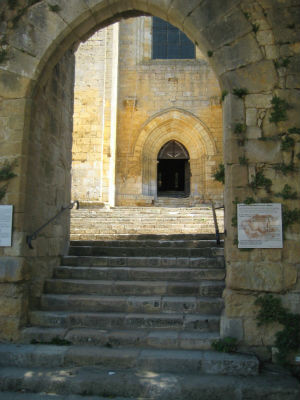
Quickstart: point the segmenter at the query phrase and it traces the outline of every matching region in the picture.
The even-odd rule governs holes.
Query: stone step
[[[154,234],[130,234],[108,235],[102,235],[104,239],[99,239],[100,242],[111,241],[154,241],[152,242],[163,241],[171,242],[174,241],[200,241],[198,242],[206,241],[216,243],[216,234],[205,233],[207,234],[168,234],[164,235]],[[87,243],[96,242],[93,240],[89,241],[83,240],[82,243]],[[71,241],[72,244],[74,242],[77,243],[81,241]],[[221,234],[222,239],[223,238],[224,234]],[[221,246],[223,246],[223,241]],[[204,247],[209,247],[208,245]]]
[[[221,297],[224,287],[224,281],[218,281],[187,282],[165,281],[126,281],[92,280],[60,279],[48,279],[45,283],[45,293],[66,294],[80,294],[115,295],[140,295],[149,296],[153,295],[170,296],[182,295],[191,296],[206,296]]]
[[[224,259],[223,255],[219,255],[212,258],[202,257],[129,257],[125,256],[115,257],[107,257],[77,256],[66,256],[62,257],[62,266],[92,266],[127,267],[142,267],[157,268],[161,267],[166,268],[220,268],[224,267]],[[216,250],[222,254],[223,254],[223,249]]]
[[[83,241],[71,241],[70,244],[71,248],[74,247],[86,246],[93,247],[102,247],[117,248],[121,247],[130,248],[170,248],[174,249],[179,248],[187,248],[191,249],[206,248],[219,248],[223,247],[223,241],[221,246],[216,247],[216,241],[214,237],[213,240],[199,240],[189,239],[173,240],[157,239],[155,240],[151,239],[145,240],[139,239],[135,239],[127,240],[126,238],[122,240]]]
[[[203,316],[196,314],[177,314],[157,313],[153,314],[121,313],[99,313],[52,311],[32,311],[29,315],[30,324],[33,326],[48,327],[56,327],[72,329],[77,328],[118,329],[157,329],[180,330],[203,332],[219,332],[220,316]]]
[[[68,329],[60,328],[51,328],[32,327],[23,329],[22,336],[23,343],[54,343],[60,340],[61,342],[66,341],[76,345],[103,346],[109,348],[131,347],[144,348],[171,349],[196,350],[207,350],[211,349],[211,342],[220,338],[218,332],[197,332],[166,330],[153,330],[149,329],[129,330],[118,330],[114,329],[110,330],[87,328]]]
[[[0,400],[106,400],[110,399],[119,400],[226,400],[299,400],[300,386],[297,380],[286,373],[263,371],[261,375],[248,377],[238,376],[217,375],[198,371],[192,374],[184,373],[156,373],[134,369],[122,370],[118,368],[112,370],[95,366],[64,368],[27,368],[5,367],[0,372],[0,385],[3,391],[11,391],[11,393],[0,392]],[[228,367],[235,367],[231,358]],[[203,368],[207,370],[207,362],[203,362]]]
[[[92,396],[80,395],[68,395],[62,394],[64,395],[59,395],[52,393],[35,393],[29,392],[26,390],[21,388],[17,390],[21,392],[0,392],[0,400],[108,400],[107,397]],[[135,400],[137,399],[132,399],[121,397],[114,397],[114,400]],[[34,391],[34,388],[30,389]]]
[[[212,257],[220,250],[211,247],[193,248],[179,247],[175,248],[155,247],[113,247],[105,246],[107,247],[93,245],[95,246],[70,246],[69,251],[69,255],[82,256],[95,256],[134,257],[151,257],[155,256],[166,257]]]
[[[199,313],[202,315],[219,315],[223,308],[223,301],[221,298],[197,297],[193,296],[189,297],[183,296],[169,297],[157,296],[106,296],[84,295],[49,294],[44,294],[41,298],[41,304],[42,310],[61,311],[97,312],[151,313]]]
[[[115,368],[119,369],[135,368],[139,371],[164,372],[187,373],[196,373],[248,376],[257,376],[259,365],[257,358],[250,355],[228,354],[211,351],[167,350],[124,348],[110,348],[97,346],[82,346],[26,345],[0,344],[0,366],[5,367],[32,368],[37,368],[41,367],[53,368],[73,366],[101,366],[110,370]],[[4,384],[3,379],[2,368],[0,382]],[[1,385],[2,390],[7,390],[6,387]]]
[[[192,281],[196,282],[202,280],[221,280],[225,278],[225,272],[224,268],[195,269],[185,268],[187,269],[179,268],[145,268],[123,267],[98,267],[62,266],[54,269],[54,278],[61,279],[71,279],[94,280],[107,280],[114,281],[118,280],[131,281],[140,281],[144,280],[151,281]]]

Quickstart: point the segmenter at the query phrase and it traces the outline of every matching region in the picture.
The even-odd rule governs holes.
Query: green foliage
[[[276,197],[281,197],[286,200],[289,199],[297,199],[297,193],[296,191],[292,191],[292,187],[287,184],[286,184],[281,192],[275,194]]]
[[[252,197],[247,197],[243,202],[243,204],[247,204],[248,205],[256,203],[255,199]]]
[[[237,221],[238,223],[237,219],[237,215],[234,215],[232,218],[231,223],[233,227],[237,227]]]
[[[273,107],[269,121],[274,123],[277,124],[278,122],[287,120],[287,110],[291,108],[291,106],[283,99],[282,99],[275,95],[272,99],[271,103]]]
[[[6,184],[0,187],[0,202],[2,199],[2,197],[3,199],[5,195],[8,187],[8,184]]]
[[[240,158],[239,156],[239,161],[240,165],[248,165],[249,160],[245,156],[241,156]]]
[[[220,182],[224,184],[225,182],[225,169],[224,164],[219,164],[217,171],[213,174],[213,176],[215,180]]]
[[[234,88],[233,90],[233,94],[238,97],[240,98],[244,98],[244,96],[248,94],[248,89],[246,88]]]
[[[228,91],[227,90],[223,90],[221,96],[221,102],[223,102],[224,101],[226,96],[228,95]]]
[[[279,323],[283,325],[283,330],[276,333],[275,345],[278,349],[277,360],[282,364],[287,364],[287,358],[291,351],[297,351],[300,347],[300,315],[290,313],[282,306],[281,299],[277,298],[269,294],[260,297],[255,301],[255,305],[261,307],[256,317],[257,321],[257,325],[260,326],[271,323]]]
[[[10,10],[14,10],[18,4],[18,0],[8,0],[8,6]]]
[[[283,229],[285,230],[291,225],[295,223],[299,223],[300,221],[300,209],[294,209],[290,210],[287,206],[283,206],[282,215]]]
[[[7,50],[2,48],[1,50],[0,48],[0,63],[2,63],[7,60],[8,53]]]
[[[299,160],[300,160],[300,153],[296,153],[298,154],[296,155]]]
[[[0,169],[0,181],[5,181],[11,179],[17,175],[13,172],[14,167],[17,165],[16,162],[17,161],[9,162],[6,160]]]
[[[281,300],[269,294],[264,296],[258,297],[255,302],[255,305],[260,306],[260,309],[256,317],[257,321],[257,325],[260,326],[278,321],[278,318],[283,315],[285,311],[281,304]]]
[[[237,344],[238,342],[236,338],[232,337],[224,337],[224,338],[217,340],[213,341],[212,344],[212,348],[217,351],[220,352],[224,352],[229,353],[238,351],[237,350]]]
[[[53,5],[49,4],[48,6],[49,6],[50,11],[57,13],[57,12],[61,11],[61,7],[58,5],[57,4]]]
[[[295,29],[295,25],[296,27],[295,23],[291,23],[293,24],[288,24],[287,27],[289,29]]]
[[[300,136],[300,128],[294,127],[290,128],[288,130],[289,135],[290,134],[299,134]]]
[[[17,14],[12,20],[13,27],[16,27],[17,24],[21,18],[26,12],[27,11],[27,7],[20,9]]]
[[[247,12],[243,12],[244,15],[247,20],[251,19],[250,18],[250,14]]]
[[[284,151],[289,151],[293,148],[295,144],[295,140],[291,137],[287,135],[282,139],[281,144],[281,150]]]
[[[245,133],[246,129],[246,125],[241,123],[237,123],[234,128],[234,133],[236,134],[240,134]]]
[[[260,26],[257,24],[253,23],[252,25],[252,29],[255,34],[258,32]]]
[[[213,55],[213,51],[210,51],[210,49],[207,53],[208,57],[212,57]]]
[[[290,58],[292,57],[290,56],[287,57],[278,59],[274,61],[274,64],[277,69],[280,68],[287,68],[291,61]]]
[[[3,165],[0,168],[0,182],[7,181],[15,177],[17,175],[13,172],[13,168],[17,165],[16,161],[12,161],[12,162],[5,161]],[[8,186],[8,182],[0,187],[0,201],[3,199],[7,191]]]
[[[253,190],[255,190],[259,188],[263,188],[268,192],[270,192],[270,189],[272,185],[272,183],[271,179],[265,177],[262,171],[258,171],[255,176],[253,180],[250,184],[250,185]]]
[[[282,163],[278,164],[277,163],[274,167],[275,170],[280,172],[284,174],[282,175],[286,175],[288,172],[292,172],[296,169],[295,168],[293,163],[288,164]]]

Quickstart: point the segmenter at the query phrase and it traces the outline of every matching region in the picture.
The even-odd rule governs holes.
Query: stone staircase
[[[71,226],[71,240],[98,240],[110,238],[113,239],[126,237],[126,235],[139,235],[156,234],[160,235],[214,233],[215,231],[211,207],[205,205],[196,207],[182,207],[178,208],[173,205],[173,207],[118,207],[107,209],[103,208],[95,209],[81,209],[72,211]],[[224,210],[218,209],[217,214],[220,233],[224,231]],[[179,202],[186,199],[171,199]]]
[[[225,272],[222,246],[216,247],[213,234],[135,234],[126,233],[119,235],[108,231],[102,240],[71,240],[69,252],[55,270],[53,278],[46,281],[39,309],[30,311],[29,326],[22,331],[22,344],[0,344],[0,400],[118,400],[255,400],[295,400],[299,398],[299,385],[295,379],[280,371],[260,373],[258,359],[252,355],[218,353],[211,350],[211,341],[220,338],[220,317],[223,307],[222,295]],[[85,237],[95,237],[98,233],[89,232]]]

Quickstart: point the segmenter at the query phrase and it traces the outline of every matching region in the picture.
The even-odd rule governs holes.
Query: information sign
[[[252,205],[238,204],[237,210],[238,222],[238,248],[283,248],[282,235],[282,218],[281,203],[257,203]]]
[[[13,206],[11,205],[0,205],[0,246],[3,247],[11,247],[12,243],[12,224],[13,210]]]

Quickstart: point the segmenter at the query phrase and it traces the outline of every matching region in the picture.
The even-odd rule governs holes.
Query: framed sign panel
[[[280,203],[258,203],[253,205],[239,204],[237,205],[238,227],[238,248],[283,248],[282,231],[282,212]]]
[[[13,206],[11,205],[0,205],[0,246],[3,247],[11,247],[12,245],[12,226],[13,210]]]

